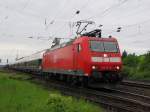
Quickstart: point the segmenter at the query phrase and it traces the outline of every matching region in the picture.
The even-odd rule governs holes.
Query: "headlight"
[[[92,66],[92,69],[96,69],[96,66]]]
[[[121,68],[118,66],[115,68],[118,70]]]
[[[108,57],[107,54],[104,54],[104,57]]]

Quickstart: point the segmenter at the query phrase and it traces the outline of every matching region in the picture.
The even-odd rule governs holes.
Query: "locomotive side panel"
[[[75,52],[74,50],[75,56],[75,67],[77,71],[77,75],[88,76],[90,75],[90,71],[91,71],[89,66],[90,62],[89,64],[90,56],[90,55],[88,51],[89,51],[88,48],[88,40],[84,38],[81,38],[73,44],[75,44]]]
[[[50,51],[48,51],[48,52],[44,54],[43,61],[43,71],[46,72],[58,73],[62,73],[66,74],[64,73],[70,74],[74,72],[74,56],[73,45],[69,45],[62,48],[60,48]]]

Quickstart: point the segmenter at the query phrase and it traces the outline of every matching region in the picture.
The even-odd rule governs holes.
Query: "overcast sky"
[[[135,52],[137,54],[141,54],[147,52],[150,48],[150,0],[0,0],[0,59],[3,59],[3,63],[8,57],[12,61],[15,59],[17,54],[19,54],[19,57],[25,56],[33,53],[40,50],[48,48],[51,46],[51,40],[47,40],[49,36],[56,36],[62,38],[73,38],[75,35],[75,29],[76,31],[75,25],[71,30],[69,26],[75,22],[79,20],[91,20],[95,22],[97,26],[102,24],[103,34],[104,37],[111,35],[117,38],[119,42],[121,50],[127,49],[126,50],[131,53]],[[122,27],[121,32],[116,32],[117,27]],[[79,10],[80,12],[77,16],[76,12]],[[43,37],[39,39],[38,37]],[[32,37],[34,38],[27,38]]]

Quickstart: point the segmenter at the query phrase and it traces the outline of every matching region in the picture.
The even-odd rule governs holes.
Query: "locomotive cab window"
[[[82,50],[81,45],[82,44],[78,44],[77,47],[77,51],[80,52]]]
[[[106,42],[102,41],[90,41],[90,47],[91,51],[102,52],[118,52],[118,48],[119,50],[118,46],[116,42],[108,42],[104,41]]]
[[[104,52],[103,42],[99,41],[90,41],[90,47],[92,51],[100,52]]]
[[[105,53],[106,52],[118,52],[118,45],[114,42],[104,42]]]

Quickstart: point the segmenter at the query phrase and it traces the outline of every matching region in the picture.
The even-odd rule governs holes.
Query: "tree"
[[[126,56],[127,57],[123,59],[124,66],[125,65],[131,67],[137,67],[139,62],[138,56],[137,56],[134,54],[130,54]]]
[[[126,50],[124,50],[122,54],[122,58],[128,57],[126,56],[128,55]]]
[[[148,51],[144,56],[144,58],[141,63],[140,68],[140,70],[145,71],[149,70],[148,71],[150,70],[150,51]]]

